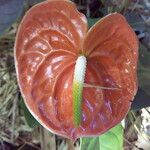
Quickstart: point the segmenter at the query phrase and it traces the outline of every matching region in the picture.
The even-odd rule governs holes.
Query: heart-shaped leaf
[[[24,0],[0,0],[0,35],[2,35],[9,26],[20,16],[23,10]]]
[[[123,148],[123,128],[121,124],[118,124],[118,125],[108,131],[102,135],[98,137],[88,138],[81,138],[81,150],[90,150],[94,149],[99,150],[122,150]]]
[[[123,128],[121,124],[120,124],[116,126],[101,136],[99,138],[100,146],[100,150],[107,150],[105,149],[110,150],[122,150],[123,148]]]

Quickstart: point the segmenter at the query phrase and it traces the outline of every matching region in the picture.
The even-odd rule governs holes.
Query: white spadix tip
[[[76,63],[74,73],[74,81],[78,82],[79,83],[84,83],[85,74],[86,70],[86,62],[87,64],[86,57],[84,56],[79,56],[77,60],[76,59]]]

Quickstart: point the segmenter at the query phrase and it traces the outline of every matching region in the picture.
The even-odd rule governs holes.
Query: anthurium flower
[[[23,98],[28,108],[34,117],[46,128],[50,131],[68,138],[74,139],[85,136],[94,136],[102,134],[120,122],[126,115],[131,105],[131,103],[137,91],[137,77],[138,41],[136,35],[122,15],[117,13],[110,14],[100,20],[91,28],[87,31],[87,18],[77,10],[75,4],[66,0],[49,0],[44,2],[40,3],[29,10],[24,17],[19,27],[15,44],[15,61],[18,81]]]

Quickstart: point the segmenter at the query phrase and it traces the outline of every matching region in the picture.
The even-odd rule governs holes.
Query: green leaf
[[[119,125],[118,123],[118,125],[108,131],[102,135],[98,137],[88,138],[82,138],[80,139],[81,143],[80,149],[83,150],[94,150],[92,149],[101,150],[122,150],[123,148],[123,128],[120,123]]]
[[[88,18],[88,24],[89,28],[93,26],[96,22],[100,20],[100,18]]]
[[[144,45],[140,44],[139,55],[139,60],[138,71],[138,75],[139,87],[145,91],[149,96],[150,94],[150,53]]]
[[[139,88],[134,100],[132,104],[132,109],[139,109],[150,106],[150,53],[146,47],[141,43],[140,42],[139,54],[138,71],[138,84]]]
[[[150,52],[148,51],[148,47],[147,49],[142,43],[140,43],[139,54],[139,60],[142,66],[145,67],[150,70]]]
[[[100,150],[123,150],[123,128],[121,124],[118,125],[111,129],[107,132],[101,136],[99,138],[100,146]]]
[[[86,138],[80,138],[81,143],[80,150],[95,150],[93,149],[98,150],[99,150],[100,146],[99,141],[99,137],[94,137],[90,138],[88,137]]]
[[[132,104],[132,109],[142,109],[142,108],[150,106],[150,53],[146,47],[141,43],[140,42],[139,54],[138,71],[138,85],[139,87],[138,92],[135,97],[135,98]]]
[[[20,105],[24,115],[27,123],[30,128],[35,128],[39,126],[40,125],[38,121],[34,118],[27,108],[23,100],[23,98],[20,98]]]

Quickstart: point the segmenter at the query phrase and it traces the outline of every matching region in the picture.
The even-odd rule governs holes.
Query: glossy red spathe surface
[[[44,127],[57,134],[73,139],[84,136],[89,136],[100,135],[121,121],[127,113],[131,105],[130,100],[132,100],[137,90],[137,77],[136,73],[138,53],[138,42],[135,34],[122,15],[116,13],[108,15],[102,19],[87,32],[87,21],[84,15],[78,12],[75,6],[72,2],[63,0],[50,0],[37,4],[27,12],[20,25],[17,36],[15,46],[15,60],[18,80],[20,88],[26,104],[30,111],[34,116]],[[74,127],[73,120],[73,109],[72,86],[74,68],[76,60],[81,53],[85,55],[87,59],[87,65],[85,79],[85,83],[93,85],[108,87],[116,87],[120,90],[104,90],[96,88],[92,88],[84,87],[83,91],[82,110],[82,120],[81,124],[78,128]]]

